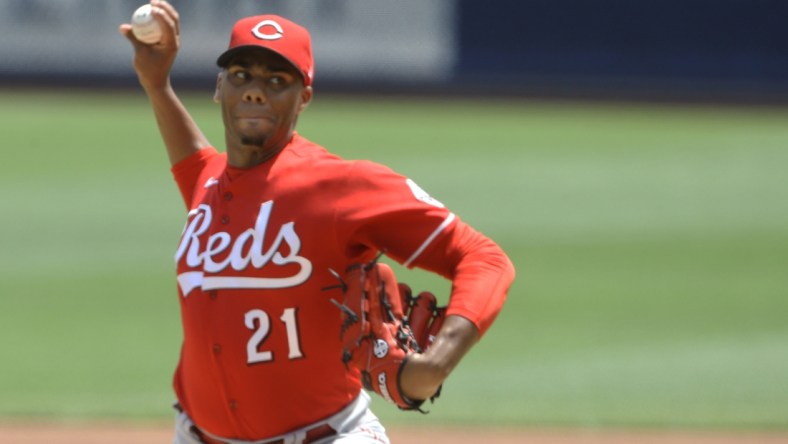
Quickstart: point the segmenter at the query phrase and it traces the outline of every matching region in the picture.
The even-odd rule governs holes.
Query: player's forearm
[[[144,87],[151,103],[161,136],[165,145],[170,162],[174,165],[188,157],[200,149],[210,146],[210,142],[206,138],[173,90],[169,83],[160,87]]]
[[[422,354],[415,354],[411,356],[402,371],[400,378],[401,389],[406,396],[414,400],[423,400],[433,396],[462,358],[478,340],[479,334],[474,324],[461,316],[448,316],[442,328],[431,347]]]
[[[515,270],[513,264],[503,250],[493,241],[460,221],[451,234],[438,241],[434,248],[423,256],[418,266],[435,272],[452,280],[452,291],[447,313],[451,315],[456,315],[472,320],[482,337],[491,325],[502,308],[509,289],[515,277]]]
[[[424,354],[416,354],[405,364],[400,379],[401,389],[406,396],[421,400],[432,396],[467,352],[479,339],[489,327],[501,309],[515,274],[514,267],[505,253],[494,242],[462,223],[458,223],[452,235],[441,240],[431,252],[425,255],[419,265],[451,278],[453,283],[446,321],[431,347]]]

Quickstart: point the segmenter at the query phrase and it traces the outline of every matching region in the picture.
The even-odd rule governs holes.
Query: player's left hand
[[[342,360],[348,365],[358,370],[365,388],[374,392],[405,410],[418,410],[427,398],[433,399],[439,395],[440,383],[419,399],[412,399],[403,392],[400,377],[409,360],[415,359],[412,375],[426,374],[418,371],[420,354],[430,347],[445,318],[445,307],[437,307],[435,295],[424,291],[414,298],[407,284],[398,284],[391,268],[383,263],[374,262],[355,265],[340,279],[344,297],[342,303],[334,302],[340,307],[343,322],[341,337],[344,347]],[[410,379],[418,384],[418,377]]]

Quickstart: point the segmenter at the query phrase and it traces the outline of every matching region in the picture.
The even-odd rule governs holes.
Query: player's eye
[[[294,78],[290,75],[286,73],[276,73],[267,78],[267,83],[269,87],[275,90],[282,90],[286,89],[293,84]]]
[[[231,66],[228,70],[227,75],[230,81],[235,82],[243,81],[247,80],[250,76],[249,72],[243,65],[238,64]]]

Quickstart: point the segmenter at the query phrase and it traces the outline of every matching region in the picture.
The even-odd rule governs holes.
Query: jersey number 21
[[[252,364],[273,361],[273,352],[269,351],[260,351],[260,346],[266,339],[270,333],[271,329],[271,324],[269,315],[265,311],[258,309],[248,311],[245,315],[245,326],[254,332],[247,343],[247,363]],[[297,312],[296,308],[286,308],[279,319],[283,322],[286,329],[289,350],[288,359],[297,359],[303,357],[300,344],[296,314]]]

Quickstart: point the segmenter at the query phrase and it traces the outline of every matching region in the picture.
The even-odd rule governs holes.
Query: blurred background
[[[210,87],[216,78],[209,68],[229,40],[229,30],[238,17],[268,12],[296,18],[312,32],[320,91],[351,90],[355,92],[428,91],[477,94],[494,92],[503,95],[629,97],[657,99],[757,99],[761,101],[785,100],[788,89],[788,32],[782,20],[788,8],[781,0],[758,0],[629,2],[625,0],[602,0],[591,3],[577,0],[501,0],[492,5],[467,0],[401,1],[396,2],[348,0],[307,1],[195,0],[180,5],[183,24],[183,46],[172,76],[183,86]],[[130,68],[127,43],[114,37],[117,22],[124,21],[140,2],[132,0],[101,2],[89,0],[3,0],[0,4],[0,24],[5,35],[0,47],[0,75],[5,80],[27,83],[133,86],[136,82]]]
[[[427,427],[437,424],[503,428],[531,427],[785,430],[788,426],[788,66],[788,28],[783,23],[788,4],[775,0],[681,1],[568,0],[473,2],[464,0],[172,1],[181,13],[182,47],[173,71],[173,83],[206,135],[222,149],[223,133],[218,108],[211,100],[217,72],[214,61],[226,46],[232,24],[241,16],[277,12],[307,26],[312,32],[316,63],[316,98],[299,122],[299,133],[347,158],[364,158],[383,163],[408,176],[507,250],[519,272],[498,322],[451,376],[430,415],[409,416],[377,400],[375,409],[387,424]],[[94,421],[98,420],[167,421],[172,417],[170,380],[178,357],[181,335],[172,259],[185,216],[149,106],[131,67],[132,48],[117,32],[140,2],[79,0],[0,0],[0,337],[0,420]],[[422,271],[396,269],[413,286],[448,294],[449,284]]]

